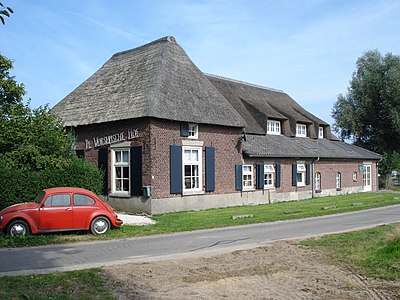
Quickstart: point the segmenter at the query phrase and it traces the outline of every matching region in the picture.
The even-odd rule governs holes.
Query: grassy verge
[[[305,246],[321,249],[333,260],[337,263],[344,264],[354,271],[369,277],[387,280],[400,280],[400,224],[381,226],[366,230],[326,236],[318,238],[302,241],[301,244]]]
[[[95,236],[86,233],[72,234],[53,234],[22,237],[20,238],[13,238],[4,235],[0,235],[0,247],[16,247],[31,246],[93,240],[120,238],[196,230],[240,225],[310,217],[354,211],[396,204],[400,204],[400,195],[387,193],[361,193],[349,195],[317,198],[306,200],[277,203],[270,205],[246,206],[216,209],[194,212],[183,212],[158,215],[153,217],[157,222],[157,224],[148,226],[122,226],[121,228],[113,230],[104,236]],[[253,217],[233,219],[232,216],[245,215],[248,214]]]
[[[91,270],[76,271],[50,274],[26,276],[6,277],[0,277],[0,299],[115,299],[112,294],[105,289],[103,280],[100,275],[100,269],[89,269]]]

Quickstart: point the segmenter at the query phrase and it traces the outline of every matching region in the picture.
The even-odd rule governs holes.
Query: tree
[[[9,74],[12,69],[12,61],[0,55],[0,209],[11,204],[30,199],[43,188],[58,186],[75,186],[89,189],[97,193],[101,191],[103,174],[97,167],[78,158],[73,151],[73,136],[67,132],[60,119],[50,113],[48,106],[43,106],[31,110],[29,100],[26,105],[23,99],[25,92],[23,84],[17,83],[14,77]]]
[[[335,131],[339,133],[342,139],[349,139],[353,140],[355,144],[370,150],[385,154],[388,162],[393,161],[393,166],[385,163],[386,169],[381,169],[386,176],[392,167],[394,167],[397,155],[400,151],[400,57],[389,53],[383,56],[378,50],[365,52],[356,62],[357,69],[353,74],[348,91],[346,95],[339,94],[332,111],[332,115],[335,121],[333,127]]]
[[[5,16],[10,17],[10,13],[14,13],[14,11],[9,7],[5,7],[4,9],[4,5],[0,2],[0,20],[4,26],[5,24],[5,20],[3,16]]]

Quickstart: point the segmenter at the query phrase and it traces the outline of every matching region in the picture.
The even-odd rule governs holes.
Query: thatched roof
[[[295,136],[296,128],[296,123],[302,123],[309,125],[311,138],[318,138],[318,129],[321,125],[325,130],[325,137],[328,139],[338,139],[331,133],[329,124],[310,113],[302,107],[288,95],[282,91],[255,85],[214,75],[208,75],[208,78],[240,114],[245,120],[247,124],[246,132],[256,134],[265,134],[267,130],[267,120],[269,119],[281,121],[283,129],[283,134],[287,136]]]
[[[281,135],[277,136],[273,135],[261,135],[247,134],[242,146],[243,146],[243,154],[249,157],[276,158],[311,158],[332,159],[365,159],[378,160],[382,158],[379,154],[341,141],[322,139],[298,138],[292,138]]]
[[[54,107],[51,111],[62,118],[65,126],[75,126],[106,122],[143,117],[153,117],[170,120],[238,127],[245,127],[245,122],[241,116],[198,68],[194,64],[173,37],[166,37],[140,47],[115,54],[97,71]]]

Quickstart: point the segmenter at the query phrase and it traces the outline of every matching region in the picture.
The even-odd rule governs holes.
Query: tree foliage
[[[3,16],[10,17],[10,13],[11,14],[15,12],[9,7],[5,7],[0,1],[0,20],[4,26],[5,24],[5,20]]]
[[[340,94],[333,108],[332,115],[335,121],[334,128],[340,135],[342,139],[353,139],[354,143],[368,149],[382,153],[386,152],[391,153],[394,151],[400,152],[400,57],[389,53],[383,57],[378,50],[367,52],[356,61],[357,70],[354,72],[348,88],[348,92],[345,96]]]
[[[25,94],[24,84],[18,84],[10,72],[12,68],[12,61],[0,55],[0,209],[8,205],[26,200],[32,200],[36,193],[45,188],[59,186],[75,186],[89,189],[97,193],[101,191],[103,174],[96,166],[78,158],[72,150],[73,140],[72,135],[67,132],[60,119],[50,113],[48,106],[44,106],[34,109],[30,109],[30,103],[24,104],[23,98]]]

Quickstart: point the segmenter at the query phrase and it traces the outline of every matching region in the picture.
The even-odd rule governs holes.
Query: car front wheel
[[[30,233],[30,229],[28,225],[25,221],[21,220],[15,220],[11,222],[7,228],[7,233],[12,236],[22,236],[27,235]]]
[[[91,226],[90,229],[93,235],[98,235],[107,233],[110,229],[110,222],[108,219],[108,218],[101,216],[97,217],[91,222]]]

